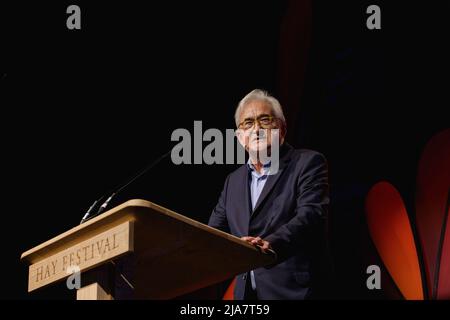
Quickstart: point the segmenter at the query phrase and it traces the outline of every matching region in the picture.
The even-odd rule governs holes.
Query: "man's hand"
[[[246,241],[251,244],[257,246],[261,248],[263,252],[267,253],[268,251],[272,249],[270,244],[269,242],[264,240],[259,237],[258,237],[245,236],[240,238],[245,241]]]

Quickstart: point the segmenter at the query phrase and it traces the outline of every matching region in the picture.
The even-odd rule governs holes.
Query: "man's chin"
[[[268,146],[265,144],[261,145],[261,144],[256,143],[254,144],[250,144],[248,148],[248,152],[252,155],[262,154],[263,155],[267,155]]]

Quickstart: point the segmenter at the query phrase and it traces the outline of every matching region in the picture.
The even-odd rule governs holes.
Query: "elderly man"
[[[228,176],[218,202],[211,215],[209,225],[239,237],[264,250],[273,250],[276,254],[276,262],[269,267],[256,269],[244,274],[237,276],[234,294],[235,299],[301,299],[321,297],[326,267],[327,246],[325,233],[328,202],[328,177],[327,164],[323,155],[314,151],[303,149],[296,150],[283,141],[286,135],[286,123],[280,103],[265,92],[257,89],[252,91],[241,100],[236,110],[235,116],[238,140],[249,154],[249,161]],[[280,145],[278,164],[273,173],[273,147]],[[274,131],[280,134],[273,135]]]

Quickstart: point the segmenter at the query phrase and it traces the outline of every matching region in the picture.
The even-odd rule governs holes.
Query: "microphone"
[[[172,150],[170,150],[162,155],[150,164],[142,169],[134,175],[125,183],[117,188],[113,192],[109,194],[109,193],[102,195],[99,199],[95,200],[86,212],[83,217],[79,224],[81,224],[98,215],[105,211],[112,199],[124,189],[131,184],[136,180],[145,174],[164,159],[170,154],[171,154]],[[99,202],[103,200],[107,194],[110,196],[104,201],[95,214],[93,214],[94,210]]]
[[[95,207],[99,201],[105,197],[103,196],[101,197],[93,202],[93,203],[86,212],[83,217],[80,223],[81,224],[87,220],[88,220],[88,218],[92,213]]]

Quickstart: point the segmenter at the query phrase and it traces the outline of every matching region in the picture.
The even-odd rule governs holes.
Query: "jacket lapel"
[[[245,167],[243,178],[244,192],[240,194],[243,195],[243,200],[242,198],[240,203],[246,204],[245,205],[245,216],[242,218],[245,219],[245,223],[241,225],[245,225],[246,229],[244,233],[247,235],[249,230],[249,224],[251,213],[251,203],[249,185],[249,176],[248,169]]]

